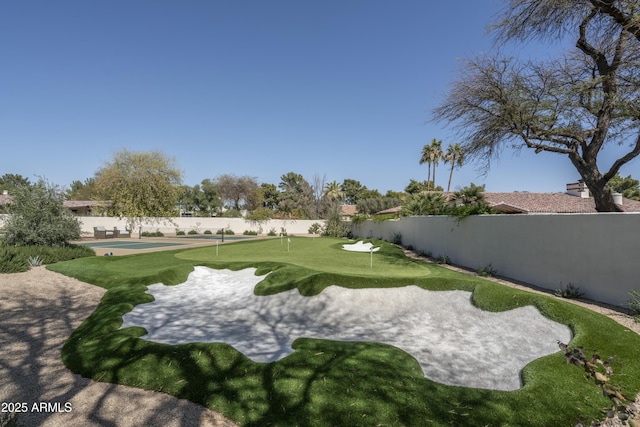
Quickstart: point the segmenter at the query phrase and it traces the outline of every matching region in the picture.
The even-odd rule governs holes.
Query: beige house
[[[88,201],[68,200],[63,202],[63,205],[73,212],[75,215],[82,216],[99,216],[103,215],[104,209],[110,205],[110,201]],[[0,211],[1,208],[11,204],[12,198],[5,190],[0,196]]]
[[[355,205],[341,205],[340,210],[341,219],[344,221],[348,221],[352,219],[351,218],[357,214],[357,206]]]

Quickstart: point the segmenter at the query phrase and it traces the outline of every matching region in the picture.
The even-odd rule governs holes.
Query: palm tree
[[[453,171],[456,166],[462,167],[465,159],[465,154],[463,149],[459,143],[454,144],[456,145],[448,145],[446,153],[444,157],[444,162],[451,164],[450,174],[447,189],[447,194],[450,190],[450,186],[452,178]]]
[[[334,180],[335,181],[325,184],[324,195],[332,201],[343,201],[345,194],[343,190],[342,191],[342,186]]]
[[[427,162],[428,166],[427,191],[429,188],[429,181],[431,177],[431,166],[432,158],[431,154],[432,146],[425,144],[423,147],[421,157],[419,163],[421,165]],[[433,142],[435,139],[432,142],[433,145]]]
[[[440,140],[433,139],[431,145],[430,156],[431,154],[431,160],[434,166],[433,169],[433,179],[432,181],[434,189],[436,185],[436,168],[439,162],[444,156],[442,148],[442,141]]]

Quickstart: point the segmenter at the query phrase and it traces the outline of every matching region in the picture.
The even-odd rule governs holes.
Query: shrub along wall
[[[143,227],[143,231],[153,232],[158,230],[165,234],[175,234],[176,228],[187,233],[195,228],[200,235],[206,230],[210,230],[214,235],[220,228],[230,229],[236,234],[241,234],[246,231],[254,231],[265,236],[272,228],[278,234],[283,227],[289,235],[300,235],[307,234],[310,226],[317,222],[324,226],[324,220],[285,220],[251,221],[240,218],[219,218],[197,217],[176,217],[171,219],[150,218]],[[125,226],[126,222],[114,217],[83,216],[78,218],[81,223],[81,232],[86,235],[93,235],[93,226],[104,226],[111,229],[115,226]],[[137,237],[137,229],[133,236]]]
[[[359,226],[353,226],[352,232],[358,237],[374,237],[392,241],[400,235],[403,246],[412,246],[415,250],[431,253],[433,257],[448,256],[452,263],[477,270],[490,264],[501,275],[552,290],[565,287],[570,283],[580,288],[587,298],[620,306],[625,305],[631,290],[640,289],[640,275],[637,270],[640,257],[640,213],[603,213],[597,214],[485,215],[472,216],[459,221],[455,218],[443,216],[412,217],[380,222],[367,221]]]

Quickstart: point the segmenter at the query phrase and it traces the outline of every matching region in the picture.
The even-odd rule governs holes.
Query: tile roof
[[[340,209],[341,211],[341,215],[346,216],[353,216],[357,214],[357,206],[355,205],[341,205]]]
[[[541,193],[519,192],[485,192],[484,194],[488,204],[499,212],[507,214],[546,213],[597,213],[595,206],[594,198],[583,198],[564,193]],[[622,210],[626,212],[640,212],[640,201],[623,198]],[[397,207],[375,213],[377,215],[391,213],[395,213],[400,211],[401,207]],[[452,197],[452,193],[444,193],[448,200]]]
[[[486,192],[484,194],[489,205],[501,212],[508,213],[596,213],[594,198],[583,198],[563,193],[540,193],[518,192],[500,192],[496,193]],[[640,212],[640,202],[624,198],[622,206],[623,210],[627,212]]]
[[[108,206],[112,203],[109,201],[96,201],[88,200],[90,201],[74,200],[63,200],[63,205],[68,208],[83,207],[104,206]],[[0,205],[10,204],[12,200],[12,196],[8,195],[0,194]]]
[[[402,210],[402,206],[398,206],[396,207],[395,207],[380,211],[375,213],[375,215],[376,215],[394,214],[399,212]]]

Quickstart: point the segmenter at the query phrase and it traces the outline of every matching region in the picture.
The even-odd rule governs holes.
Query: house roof
[[[399,206],[395,207],[380,211],[375,213],[375,215],[379,215],[394,214],[399,212],[402,210],[402,206]]]
[[[500,192],[496,193],[486,192],[484,194],[489,205],[500,212],[507,213],[596,213],[595,203],[593,198],[584,198],[563,193],[540,193],[518,192]],[[640,212],[640,202],[624,198],[623,200],[622,209],[627,212]]]
[[[112,203],[109,201],[96,201],[90,200],[86,201],[78,200],[63,200],[63,205],[68,208],[87,207],[103,206],[108,206]],[[5,205],[10,204],[12,200],[12,196],[3,194],[0,194],[0,205]]]
[[[510,214],[543,213],[597,213],[594,200],[593,198],[584,198],[564,193],[540,193],[518,192],[485,192],[484,195],[489,206],[501,213]],[[626,212],[640,212],[640,201],[623,198],[622,209]],[[402,207],[396,207],[375,213],[377,215],[395,213],[399,211]],[[452,193],[443,193],[448,200],[451,198]]]
[[[349,217],[353,216],[357,214],[357,206],[355,205],[341,205],[340,210],[340,214],[343,216],[349,216]]]

